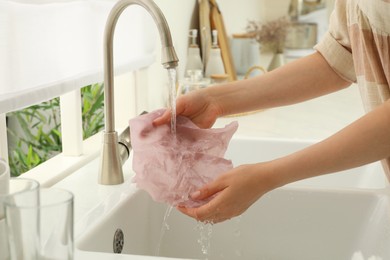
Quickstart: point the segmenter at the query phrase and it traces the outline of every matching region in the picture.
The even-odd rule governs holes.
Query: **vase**
[[[279,52],[275,53],[270,64],[268,68],[268,71],[271,71],[277,68],[282,66],[286,63],[285,61],[285,57],[283,52]]]

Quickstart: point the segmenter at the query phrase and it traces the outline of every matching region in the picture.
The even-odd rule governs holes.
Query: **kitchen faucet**
[[[176,68],[178,64],[178,59],[172,43],[169,27],[165,18],[158,6],[151,0],[120,0],[115,4],[110,13],[107,20],[104,35],[104,95],[105,117],[105,129],[103,135],[103,147],[101,153],[101,159],[98,180],[99,184],[111,185],[124,183],[122,166],[129,156],[130,150],[130,130],[127,128],[118,138],[118,134],[115,130],[114,115],[114,79],[113,56],[113,42],[115,27],[118,19],[124,10],[129,6],[134,4],[139,5],[145,8],[153,18],[157,26],[162,46],[162,66],[167,69]]]

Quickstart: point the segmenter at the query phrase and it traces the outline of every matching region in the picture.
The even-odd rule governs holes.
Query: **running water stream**
[[[168,218],[170,215],[173,208],[172,206],[168,206],[168,207],[165,213],[161,229],[160,233],[160,237],[158,243],[155,254],[156,256],[160,256],[160,253],[162,241],[167,230],[168,231],[169,229]]]
[[[176,96],[178,83],[177,76],[177,72],[176,68],[168,69],[168,73],[169,85],[168,83],[169,91],[169,108],[171,111],[171,133],[176,135]],[[198,231],[200,235],[198,242],[201,247],[201,250],[204,256],[205,256],[207,260],[210,252],[210,243],[212,231],[212,224],[199,222],[196,227],[196,231]],[[173,207],[169,205],[165,213],[160,233],[160,238],[156,250],[155,255],[159,257],[162,243],[165,234],[170,228],[168,222],[169,217],[173,208]]]
[[[201,248],[201,250],[206,259],[203,260],[208,260],[210,254],[211,242],[212,229],[213,225],[211,222],[198,222],[196,228],[200,235],[199,239],[197,241]]]
[[[176,100],[177,84],[178,80],[177,79],[177,69],[175,68],[170,68],[169,70],[168,68],[168,73],[169,85],[168,83],[169,91],[169,107],[171,111],[171,133],[175,135],[176,133]]]
[[[200,247],[200,249],[202,253],[205,258],[202,260],[208,260],[210,255],[211,243],[211,239],[213,228],[213,224],[210,222],[197,222],[197,224],[195,228],[194,227],[194,232],[198,232],[199,233],[199,237],[197,241]],[[168,223],[168,219],[171,213],[173,208],[172,206],[168,206],[165,212],[162,225],[161,227],[160,236],[155,253],[155,256],[161,256],[161,247],[162,247],[165,234],[170,230],[170,226]],[[239,255],[237,254],[237,256],[241,256]]]
[[[171,111],[171,133],[176,136],[176,103],[177,81],[177,69],[175,68],[171,68],[167,69],[168,73],[169,103],[169,108]],[[165,232],[169,230],[168,219],[169,216],[173,208],[172,206],[168,206],[168,207],[165,213],[160,233],[160,237],[156,251],[155,255],[158,256],[160,255],[160,250],[162,241],[165,234]]]

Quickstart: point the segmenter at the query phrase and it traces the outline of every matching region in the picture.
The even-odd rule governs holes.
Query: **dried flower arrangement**
[[[290,20],[286,17],[282,17],[275,20],[270,21],[264,24],[256,21],[249,21],[246,29],[248,33],[253,34],[256,41],[260,43],[266,49],[272,51],[276,53],[282,53],[283,51],[286,37],[288,28],[291,24]]]

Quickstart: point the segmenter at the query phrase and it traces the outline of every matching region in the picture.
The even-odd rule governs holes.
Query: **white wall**
[[[249,20],[260,20],[262,16],[263,0],[245,0],[241,1],[233,0],[224,0],[222,1],[218,1],[219,6],[221,11],[224,18],[225,25],[228,35],[235,33],[241,33],[245,32],[246,25]]]
[[[222,13],[224,17],[225,24],[228,34],[239,33],[245,32],[246,26],[249,20],[256,20],[262,22],[272,20],[278,18],[287,14],[287,12],[290,0],[244,0],[240,1],[234,0],[222,0],[218,1]]]

